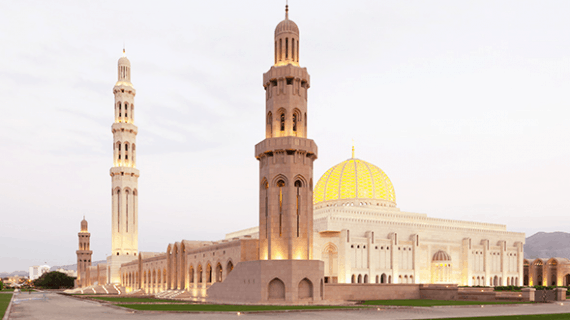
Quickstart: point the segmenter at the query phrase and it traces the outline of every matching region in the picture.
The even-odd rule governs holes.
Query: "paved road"
[[[58,320],[62,319],[85,320],[116,319],[138,320],[143,319],[169,320],[188,319],[237,319],[237,313],[211,313],[207,314],[175,313],[137,313],[95,302],[76,299],[48,292],[44,301],[42,292],[30,294],[21,294],[16,297],[16,303],[13,307],[9,319],[14,320],[18,319],[33,320]],[[361,320],[374,319],[431,319],[453,317],[486,316],[499,315],[531,314],[550,313],[570,313],[570,302],[562,304],[511,305],[507,306],[463,307],[438,307],[426,308],[392,309],[345,311],[292,312],[286,313],[242,314],[238,319],[283,319],[287,318],[304,319],[357,319]],[[37,299],[39,300],[19,300],[29,298]]]

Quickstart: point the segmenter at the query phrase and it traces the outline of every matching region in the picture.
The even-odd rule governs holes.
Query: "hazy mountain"
[[[50,268],[50,271],[55,271],[58,269],[72,270],[77,271],[77,264],[74,264],[72,265],[54,266]],[[106,263],[106,260],[102,260],[98,261],[93,261],[91,265],[94,266],[98,265],[99,264]]]
[[[23,271],[24,270],[20,271],[15,271],[11,273],[5,272],[0,272],[0,278],[16,276],[28,276],[28,271]]]
[[[570,233],[560,232],[539,232],[527,238],[524,247],[524,257],[528,259],[559,257],[570,259]]]

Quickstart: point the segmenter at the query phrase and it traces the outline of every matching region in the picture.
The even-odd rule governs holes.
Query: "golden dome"
[[[355,202],[353,201],[343,205],[378,205],[395,207],[396,201],[394,188],[389,178],[381,169],[374,165],[365,161],[355,158],[351,158],[331,168],[321,177],[316,185],[313,198],[314,204],[331,201],[338,202],[342,202],[342,200],[360,200]]]

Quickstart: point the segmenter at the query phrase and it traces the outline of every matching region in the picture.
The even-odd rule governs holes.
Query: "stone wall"
[[[358,300],[384,300],[407,299],[420,299],[420,284],[351,284],[327,283],[325,286],[325,300],[335,301]]]

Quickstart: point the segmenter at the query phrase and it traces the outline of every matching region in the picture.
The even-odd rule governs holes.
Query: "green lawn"
[[[501,304],[519,304],[534,303],[532,302],[520,302],[498,301],[463,301],[441,300],[422,300],[418,299],[416,300],[410,299],[412,300],[369,300],[364,302],[363,305],[380,305],[403,306],[434,306],[457,305],[478,305]]]
[[[476,317],[460,318],[451,318],[439,319],[442,320],[563,320],[570,319],[570,314],[551,314],[529,315],[503,316]]]
[[[10,302],[12,295],[13,294],[0,294],[0,319],[3,317]]]
[[[188,301],[178,301],[162,299],[147,298],[127,297],[92,297],[92,299],[97,299],[112,302],[130,303],[139,302],[149,303],[158,302],[179,303],[188,303]]]
[[[306,310],[329,309],[344,309],[359,308],[357,307],[335,306],[293,306],[249,305],[224,305],[202,304],[157,304],[153,305],[145,304],[120,304],[120,306],[137,310],[168,311],[189,311],[200,312],[204,311],[227,312],[275,311],[278,310]]]
[[[1,290],[0,291],[1,292],[13,292],[14,290],[14,288],[5,288]]]

